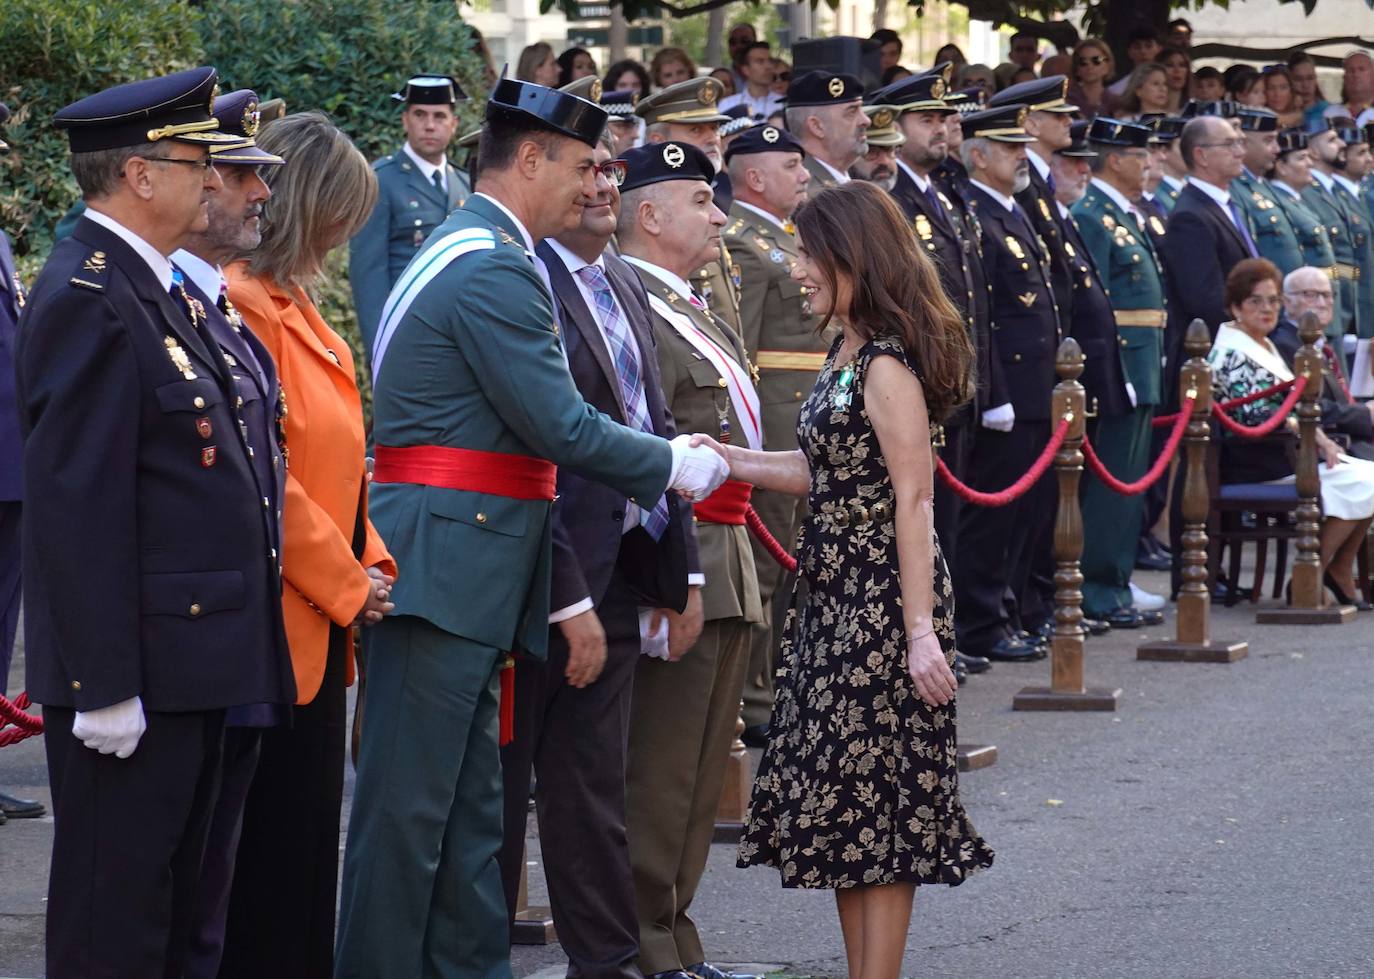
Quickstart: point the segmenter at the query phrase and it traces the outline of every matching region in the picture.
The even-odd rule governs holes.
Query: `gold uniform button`
[[[275,548],[269,550],[269,556],[274,560],[277,556],[277,552]]]
[[[727,380],[722,377],[718,379],[718,386],[724,389],[727,385]]]
[[[202,609],[201,605],[198,603],[193,603],[189,609],[189,614],[192,616],[197,616],[201,613]]]
[[[1022,355],[1019,353],[1015,353],[1013,356],[1013,360],[1018,362],[1022,360]]]
[[[244,399],[240,396],[236,398],[236,407],[242,407],[244,403]]]
[[[193,406],[198,409],[203,409],[206,405],[204,398],[200,396],[196,396],[193,400]]]
[[[77,680],[73,680],[71,683],[71,688],[75,691],[79,691],[83,688],[81,682]]]
[[[262,505],[266,508],[270,508],[270,502],[268,498],[264,497],[262,499]]]
[[[476,521],[481,524],[484,524],[487,520],[486,514],[482,512],[478,512],[475,517]]]

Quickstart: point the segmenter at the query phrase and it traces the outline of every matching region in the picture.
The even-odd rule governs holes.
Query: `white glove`
[[[982,426],[1000,432],[1011,432],[1015,421],[1014,405],[1007,403],[984,412],[981,419]]]
[[[690,434],[681,434],[670,441],[673,457],[673,470],[669,489],[679,490],[689,500],[700,500],[706,498],[729,477],[729,467],[720,454],[706,446],[689,446]]]
[[[87,747],[103,754],[114,754],[121,759],[126,759],[133,754],[146,728],[146,722],[140,697],[136,696],[123,702],[95,710],[75,713],[72,734]]]
[[[1137,407],[1137,395],[1133,385],[1129,382],[1125,382],[1125,387],[1128,398],[1132,407]]]

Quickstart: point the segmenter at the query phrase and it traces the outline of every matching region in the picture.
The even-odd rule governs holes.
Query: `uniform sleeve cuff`
[[[593,609],[595,604],[589,596],[574,604],[552,612],[548,618],[548,623],[552,625],[568,619]]]
[[[698,572],[696,573],[689,573],[687,577],[687,583],[689,587],[696,586],[704,586],[706,579],[704,573]]]

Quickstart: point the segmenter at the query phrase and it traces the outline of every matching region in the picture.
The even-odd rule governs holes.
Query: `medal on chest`
[[[855,377],[854,363],[850,362],[843,367],[840,371],[832,397],[832,405],[837,410],[846,410],[852,402],[852,388]]]

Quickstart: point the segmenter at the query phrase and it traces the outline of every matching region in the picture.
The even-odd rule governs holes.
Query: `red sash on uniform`
[[[705,499],[694,504],[693,512],[698,521],[710,523],[742,526],[746,524],[746,514],[749,508],[753,485],[744,481],[727,480],[713,493]]]
[[[556,494],[557,467],[547,460],[518,455],[452,447],[423,445],[406,447],[376,446],[373,483],[409,483],[482,493],[516,499],[553,501]]]

